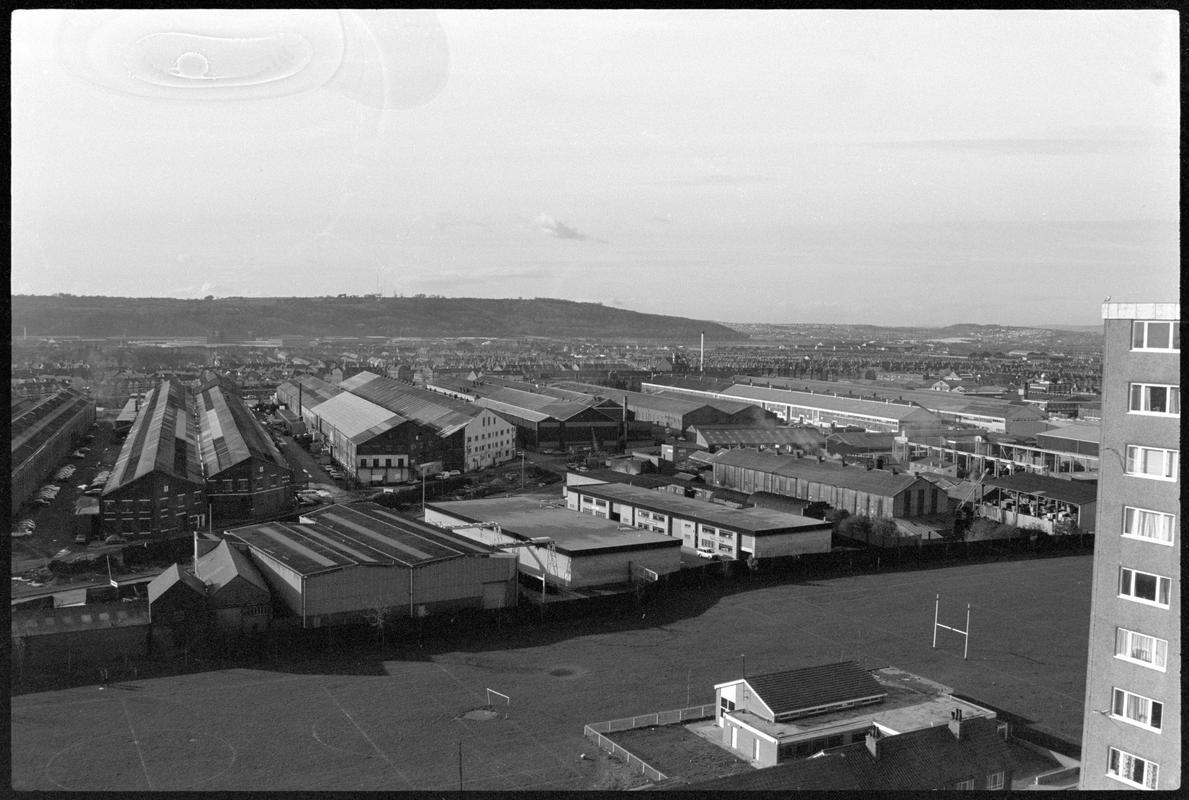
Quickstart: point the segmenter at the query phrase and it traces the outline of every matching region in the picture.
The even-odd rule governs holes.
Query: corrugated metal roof
[[[312,412],[331,426],[356,443],[365,441],[403,424],[407,420],[385,408],[349,392],[343,392],[312,408]]]
[[[487,556],[496,553],[495,549],[429,525],[402,517],[372,502],[329,506],[312,511],[303,516],[313,521],[305,524],[276,523],[248,526],[230,531],[229,535],[246,543],[304,575],[310,575],[350,566],[414,566],[435,561],[466,556]]]
[[[889,471],[846,466],[830,462],[819,462],[814,459],[763,453],[742,449],[719,452],[713,458],[713,464],[747,468],[767,473],[816,481],[824,484],[862,491],[885,497],[892,497],[908,489],[922,478],[908,474],[894,474]]]
[[[396,413],[404,418],[435,429],[441,437],[446,437],[463,428],[483,412],[473,404],[365,371],[343,381],[340,385],[343,389]]]
[[[736,384],[722,392],[730,396],[770,402],[781,403],[807,408],[847,413],[895,421],[913,420],[936,416],[932,412],[918,406],[811,393]]]
[[[305,407],[313,407],[343,392],[342,389],[321,379],[311,375],[303,375],[278,385],[278,393],[292,393],[295,399],[299,394],[298,386],[300,386],[301,403]]]
[[[1029,473],[1018,473],[994,478],[989,478],[984,481],[985,485],[1029,494],[1042,495],[1047,498],[1083,505],[1095,502],[1097,497],[1097,480],[1068,480]]]
[[[199,557],[197,563],[197,572],[201,582],[211,587],[212,591],[217,592],[237,577],[242,577],[250,583],[267,592],[269,591],[268,585],[248,558],[238,550],[232,547],[224,540],[211,550]]]
[[[197,398],[199,414],[199,446],[205,474],[209,478],[252,457],[271,462],[285,469],[290,468],[263,428],[238,396],[226,392],[217,381],[212,386],[202,391]]]
[[[794,445],[806,449],[814,449],[823,445],[826,438],[815,429],[799,427],[765,427],[728,425],[698,425],[692,427],[696,434],[704,438],[708,446],[745,445]]]
[[[561,421],[566,421],[598,405],[598,401],[594,396],[581,400],[567,400],[541,393],[506,387],[501,383],[477,381],[448,377],[434,380],[436,385],[486,401],[482,403],[494,411],[501,411],[532,422],[540,422],[551,418]]]
[[[153,471],[159,471],[176,478],[201,485],[203,479],[195,443],[197,438],[194,422],[189,412],[189,396],[179,383],[166,381],[150,392],[124,443],[104,490],[105,495]]]
[[[29,404],[22,412],[13,416],[10,429],[11,465],[13,470],[25,461],[60,430],[62,425],[89,406],[91,401],[70,390],[60,390],[41,401]]]
[[[856,662],[848,661],[745,677],[746,682],[775,716],[875,696],[886,696],[887,692],[871,674],[858,666]]]

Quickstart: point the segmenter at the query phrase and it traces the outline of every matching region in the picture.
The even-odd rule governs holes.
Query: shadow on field
[[[825,587],[833,579],[857,575],[925,571],[973,563],[1085,556],[1085,551],[1060,549],[1023,553],[987,551],[968,555],[957,548],[951,557],[922,560],[858,550],[837,551],[814,558],[766,560],[753,571],[741,562],[718,562],[668,575],[664,581],[614,595],[539,604],[529,593],[518,608],[484,612],[467,611],[416,620],[393,618],[382,632],[362,621],[357,625],[309,630],[296,629],[279,618],[271,631],[251,637],[202,637],[183,650],[175,647],[107,664],[113,682],[209,671],[242,668],[315,675],[387,675],[384,661],[428,661],[441,654],[453,652],[479,653],[545,646],[595,633],[656,630],[700,616],[726,596],[782,585]],[[47,665],[12,676],[12,695],[97,683],[95,664]]]

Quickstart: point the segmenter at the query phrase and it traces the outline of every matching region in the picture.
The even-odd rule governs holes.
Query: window
[[[1166,640],[1122,628],[1116,628],[1116,636],[1115,657],[1162,671],[1166,670],[1168,645]]]
[[[1135,413],[1154,414],[1172,416],[1179,416],[1179,386],[1134,383],[1130,384],[1130,396],[1129,411]]]
[[[1179,451],[1130,445],[1127,448],[1125,472],[1130,475],[1165,480],[1176,480],[1178,472]]]
[[[723,711],[731,711],[735,710],[736,706],[734,702],[725,696],[720,697],[720,705]]]
[[[1169,604],[1170,586],[1171,582],[1169,578],[1125,568],[1120,568],[1120,585],[1119,596],[1134,600],[1159,605],[1167,608]]]
[[[1111,713],[1112,717],[1150,729],[1158,731],[1162,728],[1162,703],[1118,688],[1114,688]]]
[[[1154,763],[1112,747],[1109,750],[1107,775],[1123,782],[1139,788],[1153,789],[1157,788],[1158,772],[1158,766]]]
[[[975,779],[972,778],[956,783],[954,788],[957,790],[974,790],[974,780]]]
[[[988,775],[987,780],[987,790],[1002,790],[1004,787],[1004,771],[999,771]]]
[[[239,479],[239,491],[248,491],[249,488],[247,479]]]
[[[225,492],[229,492],[233,491],[234,487],[233,481],[229,479],[225,479],[223,482],[223,489]]]
[[[1180,351],[1180,334],[1179,325],[1170,321],[1134,321],[1132,335],[1132,349],[1149,350],[1165,350]]]
[[[1175,524],[1175,515],[1134,507],[1124,506],[1124,515],[1123,536],[1154,541],[1169,545],[1173,543]]]

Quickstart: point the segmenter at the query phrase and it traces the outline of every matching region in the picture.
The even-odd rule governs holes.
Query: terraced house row
[[[293,507],[293,479],[291,469],[241,399],[217,382],[210,382],[194,394],[177,381],[164,381],[145,396],[100,497],[100,527],[104,537],[115,534],[127,537],[162,536],[196,530],[214,524],[264,519],[286,511]]]

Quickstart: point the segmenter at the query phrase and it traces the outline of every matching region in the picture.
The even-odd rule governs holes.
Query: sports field
[[[1034,721],[1040,729],[1074,740],[1080,737],[1090,598],[1091,557],[1073,556],[822,579],[736,591],[738,584],[679,589],[637,612],[487,638],[483,645],[452,646],[363,663],[354,655],[313,671],[296,665],[292,671],[237,669],[17,696],[12,699],[12,782],[19,790],[442,790],[585,789],[594,785],[598,762],[578,757],[596,752],[581,736],[584,723],[713,701],[713,683],[748,674],[849,659],[871,666],[897,666]],[[962,637],[941,630],[936,651],[931,648],[935,593],[941,593],[941,622],[962,628],[967,602],[972,605],[969,661],[962,661]],[[510,696],[511,704],[483,714],[487,686]]]

